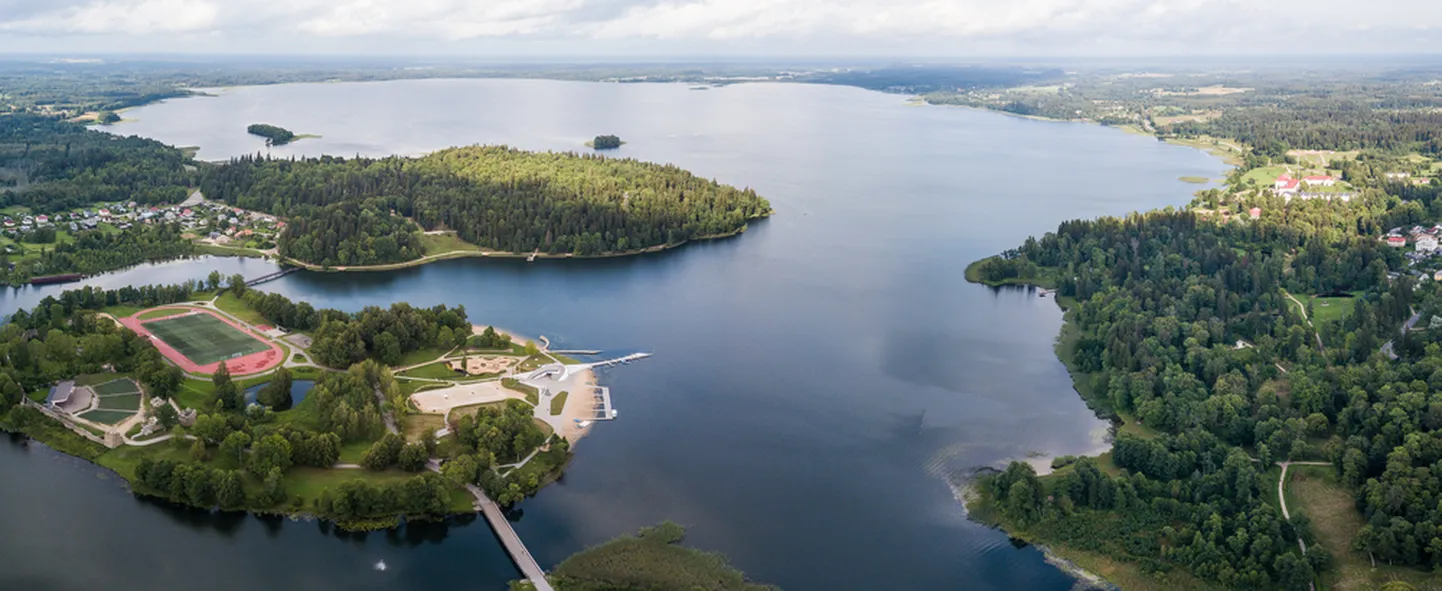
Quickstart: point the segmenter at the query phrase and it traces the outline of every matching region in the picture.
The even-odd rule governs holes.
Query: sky
[[[97,54],[116,53],[165,53],[313,55],[448,55],[485,58],[633,56],[653,59],[698,57],[1023,56],[1115,56],[1442,53],[1442,0],[307,0],[0,0],[0,52]]]

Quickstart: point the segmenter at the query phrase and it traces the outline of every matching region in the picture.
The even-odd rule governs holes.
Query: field
[[[255,325],[264,325],[269,324],[265,318],[245,304],[241,299],[237,297],[229,290],[224,290],[214,301],[215,307],[245,322]]]
[[[551,415],[561,415],[568,397],[568,391],[561,391],[560,393],[554,396],[550,402],[550,411]]]
[[[120,394],[126,394],[137,393],[141,390],[134,382],[128,379],[118,379],[97,385],[93,388],[97,395],[102,396],[108,396]]]
[[[438,362],[431,364],[425,365],[413,368],[399,373],[399,376],[434,379],[453,379],[464,375],[449,368],[448,364],[444,362]]]
[[[146,323],[144,328],[198,366],[269,350],[268,345],[208,314],[198,313],[176,318],[158,320]]]
[[[106,410],[95,410],[84,413],[78,416],[84,419],[103,424],[114,424],[122,421],[133,415],[134,411]]]
[[[422,234],[421,241],[426,255],[432,255],[456,251],[476,251],[481,250],[477,246],[460,239],[453,232],[443,234]]]
[[[1313,296],[1309,298],[1313,316],[1312,321],[1317,324],[1324,324],[1343,320],[1351,314],[1354,308],[1354,298],[1346,297],[1325,297]]]
[[[1243,182],[1252,181],[1259,187],[1272,187],[1279,176],[1289,173],[1285,166],[1267,166],[1253,169],[1245,174],[1243,178]]]
[[[138,392],[131,394],[125,394],[106,396],[100,398],[99,408],[103,410],[112,410],[135,411],[139,410],[141,403],[141,396]]]
[[[1336,480],[1335,471],[1327,466],[1294,466],[1289,469],[1286,490],[1289,508],[1295,516],[1302,513],[1311,520],[1318,542],[1332,554],[1336,563],[1334,568],[1321,574],[1317,588],[1347,591],[1376,589],[1386,582],[1394,580],[1405,581],[1424,591],[1442,589],[1442,577],[1416,569],[1379,564],[1374,567],[1367,556],[1351,549],[1350,543],[1363,525],[1362,517],[1357,510],[1352,494]]]
[[[137,317],[141,320],[149,320],[158,319],[185,313],[184,311],[173,308],[165,308],[161,309],[151,310],[142,313]]]

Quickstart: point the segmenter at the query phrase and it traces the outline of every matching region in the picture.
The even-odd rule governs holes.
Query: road
[[[1413,314],[1402,326],[1399,332],[1401,336],[1405,337],[1406,333],[1411,331],[1420,318],[1421,313],[1412,308]],[[1398,360],[1399,356],[1394,353],[1394,340],[1390,340],[1381,347],[1381,352],[1387,356],[1392,360]]]
[[[1306,306],[1299,300],[1283,289],[1282,293],[1290,300],[1298,305],[1300,311],[1309,327],[1314,329],[1313,330],[1319,350],[1326,350],[1319,335],[1316,331],[1311,320],[1307,315],[1306,310]]]

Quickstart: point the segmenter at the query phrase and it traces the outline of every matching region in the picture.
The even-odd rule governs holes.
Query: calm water
[[[278,410],[283,410],[299,404],[303,401],[310,390],[313,389],[315,382],[311,380],[293,380],[290,387],[291,401],[290,406],[274,407]],[[267,384],[259,384],[248,388],[244,392],[247,403],[256,403],[260,392]]]
[[[497,80],[298,85],[236,89],[215,98],[179,100],[136,110],[122,130],[200,149],[207,160],[265,149],[243,127],[262,121],[325,137],[271,150],[276,155],[419,153],[451,145],[500,142],[530,149],[574,149],[597,133],[616,133],[629,142],[617,154],[676,164],[731,184],[755,187],[779,212],[741,237],[655,255],[603,262],[457,260],[386,274],[294,274],[263,287],[313,304],[351,310],[403,300],[420,305],[463,304],[474,320],[551,338],[558,346],[656,352],[655,358],[604,373],[622,414],[581,443],[565,479],[522,504],[517,528],[543,566],[591,544],[667,518],[691,526],[688,544],[724,553],[756,579],[795,589],[1067,589],[1075,583],[1030,548],[1015,549],[1003,534],[969,522],[955,495],[972,469],[1034,454],[1086,453],[1104,446],[1105,427],[1080,402],[1051,348],[1062,317],[1052,301],[1022,290],[995,291],[964,283],[963,266],[1070,219],[1184,203],[1195,187],[1177,181],[1181,175],[1219,176],[1225,166],[1205,154],[1094,126],[1033,121],[959,109],[906,106],[902,97],[836,87],[749,84],[696,93],[683,87]],[[204,517],[132,499],[96,470],[32,446],[0,445],[0,467],[9,483],[0,493],[0,587],[177,587],[202,579],[221,589],[253,589],[264,585],[318,589],[498,589],[516,575],[484,522],[410,528],[391,535],[341,540],[314,523],[266,522],[246,517]],[[131,271],[126,281],[171,280],[173,267]],[[33,290],[3,302],[6,310],[39,297]],[[391,568],[382,574],[370,566],[383,558]]]

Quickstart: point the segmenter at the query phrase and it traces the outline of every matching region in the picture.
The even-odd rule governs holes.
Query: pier
[[[277,279],[289,274],[300,270],[300,267],[291,267],[246,281],[245,285],[249,287]]]
[[[545,576],[545,572],[530,553],[500,509],[499,505],[490,499],[481,488],[473,484],[467,484],[466,489],[475,497],[474,508],[485,516],[494,533],[500,541],[523,576],[539,591],[554,591]],[[428,469],[437,473],[441,471],[440,462],[432,458],[427,465]]]
[[[602,361],[566,366],[567,371],[578,371],[584,369],[592,369],[608,367],[615,365],[626,364],[635,361],[651,357],[652,353],[634,353],[625,356]]]
[[[596,387],[594,391],[594,401],[592,409],[594,412],[593,420],[614,420],[616,413],[611,401],[610,392],[608,387]]]

